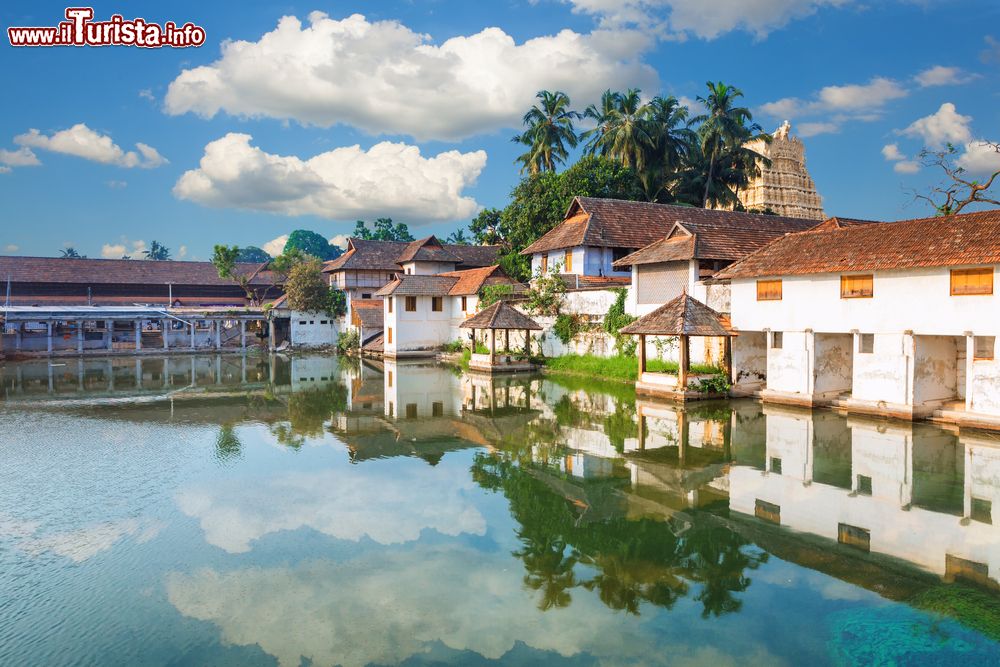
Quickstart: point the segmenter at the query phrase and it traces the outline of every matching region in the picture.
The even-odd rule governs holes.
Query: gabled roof
[[[734,335],[728,319],[706,305],[690,296],[685,292],[671,301],[619,330],[623,334],[632,334],[677,336],[681,335],[698,336],[716,336],[729,337]]]
[[[367,329],[382,329],[384,320],[383,301],[380,299],[356,299],[351,301],[352,323],[356,326],[361,326]]]
[[[1000,264],[1000,210],[980,212],[878,224],[861,224],[786,236],[716,274],[715,279],[749,278],[753,277],[883,270],[910,268],[994,264]]]
[[[621,248],[642,248],[668,235],[677,223],[715,227],[738,224],[749,229],[759,226],[774,228],[786,227],[786,231],[801,231],[816,225],[816,221],[781,217],[642,202],[584,197],[575,197],[563,222],[525,249],[522,255],[579,246],[591,246]]]
[[[509,284],[514,287],[521,286],[516,281],[508,277],[498,265],[494,265],[486,267],[441,273],[437,275],[459,279],[449,292],[450,295],[459,296],[477,294],[484,285],[497,284]]]
[[[224,286],[231,287],[235,284],[227,279],[220,278],[214,265],[209,262],[99,259],[8,256],[0,256],[0,281],[6,281],[9,275],[12,282],[106,284],[158,284]],[[237,270],[250,277],[251,285],[271,285],[271,272],[264,270],[265,264],[252,263],[237,264]]]
[[[349,239],[347,251],[338,258],[325,263],[324,272],[332,272],[340,270],[368,270],[399,271],[401,261],[430,261],[455,262],[459,268],[473,268],[487,266],[496,263],[499,252],[499,246],[487,246],[440,244],[433,236],[419,241],[410,242],[380,241],[353,238]],[[432,238],[437,245],[427,244]],[[416,259],[400,259],[404,257],[416,257]]]
[[[446,296],[458,281],[458,278],[448,276],[428,275],[400,275],[377,291],[374,296]]]
[[[692,209],[700,212],[688,219],[677,222],[665,237],[615,262],[613,266],[619,268],[634,265],[692,259],[703,259],[735,261],[779,238],[785,234],[806,231],[817,227],[816,221],[784,217],[698,209]],[[706,216],[700,213],[714,214]]]
[[[429,261],[459,263],[462,259],[456,254],[451,252],[443,247],[434,235],[407,244],[402,253],[396,258],[396,262],[400,264],[412,261]]]
[[[530,318],[503,301],[497,301],[460,324],[460,328],[485,329],[541,330],[543,328]]]
[[[376,296],[384,296],[392,294],[401,295],[461,296],[477,294],[484,285],[497,284],[509,284],[517,290],[521,285],[506,275],[498,265],[450,272],[431,275],[399,275],[391,282],[376,292]]]

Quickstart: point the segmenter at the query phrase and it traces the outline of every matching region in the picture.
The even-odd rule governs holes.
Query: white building
[[[880,224],[837,224],[832,220],[807,233],[789,235],[720,272],[715,278],[731,282],[731,321],[739,335],[733,343],[733,365],[738,388],[758,391],[764,400],[806,405],[833,404],[847,410],[908,418],[934,417],[985,426],[1000,426],[1000,366],[996,359],[996,337],[1000,330],[1000,299],[994,292],[994,280],[1000,260],[1000,211],[984,212]]]

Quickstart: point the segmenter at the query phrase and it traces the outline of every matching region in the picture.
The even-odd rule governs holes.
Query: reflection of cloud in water
[[[249,552],[251,542],[271,533],[308,527],[336,538],[357,541],[366,536],[383,545],[418,540],[421,530],[428,528],[453,536],[463,533],[485,535],[486,521],[467,496],[476,489],[462,461],[445,459],[436,468],[414,461],[374,462],[344,470],[331,469],[314,472],[288,472],[260,480],[234,479],[183,489],[176,495],[177,504],[184,513],[199,520],[208,542],[231,553]]]
[[[302,656],[318,665],[339,664],[349,667],[371,663],[395,664],[427,649],[431,642],[439,641],[451,649],[473,651],[493,660],[502,657],[520,641],[533,648],[569,656],[588,654],[602,658],[605,664],[737,665],[752,657],[756,664],[782,664],[756,644],[748,645],[733,637],[728,655],[718,648],[668,644],[670,632],[652,615],[653,622],[611,612],[593,595],[576,595],[570,608],[541,612],[537,607],[537,595],[523,589],[521,569],[502,552],[483,553],[466,547],[416,546],[411,550],[377,554],[348,562],[312,561],[292,567],[248,568],[222,573],[207,568],[191,574],[170,573],[165,584],[169,601],[184,615],[218,625],[225,643],[259,646],[286,667],[300,664]]]
[[[36,556],[50,552],[79,563],[113,547],[117,542],[126,537],[134,537],[140,545],[152,539],[163,529],[163,524],[157,521],[126,519],[97,523],[74,530],[44,534],[38,534],[38,523],[21,521],[7,516],[0,516],[0,536],[12,537],[19,548],[25,552]]]

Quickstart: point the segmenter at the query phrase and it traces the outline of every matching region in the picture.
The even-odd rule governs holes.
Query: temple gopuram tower
[[[772,163],[770,167],[760,165],[761,175],[753,180],[747,189],[738,193],[741,201],[748,211],[760,211],[769,210],[778,215],[799,218],[821,220],[825,219],[821,198],[817,192],[814,182],[806,169],[804,145],[800,139],[790,135],[791,125],[787,120],[773,133],[773,139],[769,144],[760,139],[745,145],[756,152],[769,158]]]

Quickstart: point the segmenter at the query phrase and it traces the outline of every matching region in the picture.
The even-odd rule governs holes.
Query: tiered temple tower
[[[804,145],[800,139],[790,135],[791,125],[786,121],[773,133],[773,140],[769,143],[759,140],[748,143],[747,147],[769,158],[772,163],[770,167],[760,165],[761,175],[753,180],[746,190],[739,192],[739,197],[746,209],[750,211],[769,210],[782,216],[821,220],[825,219],[821,198],[817,192],[814,182],[806,169]]]

